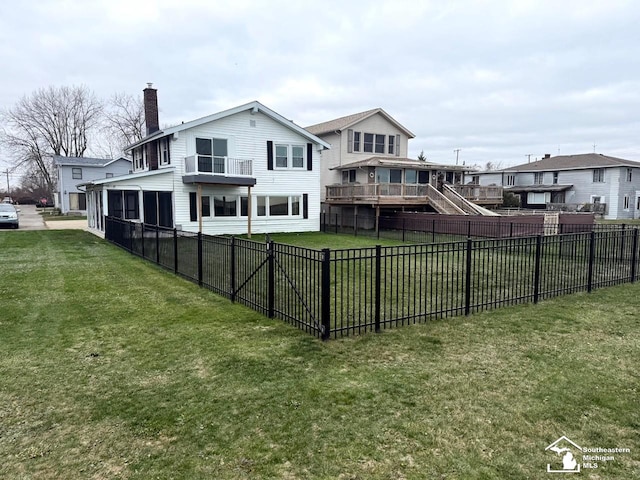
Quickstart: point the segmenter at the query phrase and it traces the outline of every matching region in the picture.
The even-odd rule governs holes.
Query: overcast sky
[[[119,91],[140,95],[147,81],[158,88],[161,126],[187,121],[256,99],[302,127],[380,106],[417,136],[408,145],[413,159],[423,150],[430,161],[455,164],[455,149],[460,149],[460,163],[485,165],[489,161],[507,166],[545,155],[588,153],[596,152],[640,161],[640,1],[597,0],[411,1],[211,1],[207,0],[149,1],[127,0],[3,0],[0,5],[0,108],[11,108],[21,96],[50,85],[85,85],[104,99]]]

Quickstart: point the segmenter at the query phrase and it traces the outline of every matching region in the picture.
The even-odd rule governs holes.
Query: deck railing
[[[352,184],[330,185],[326,187],[326,199],[330,201],[333,200],[360,200],[375,199],[379,197],[401,197],[406,198],[425,197],[429,195],[429,190],[435,188],[428,184],[388,183],[370,183],[366,184]],[[472,201],[489,202],[502,203],[502,187],[492,186],[466,185],[450,185],[454,190],[465,198]]]

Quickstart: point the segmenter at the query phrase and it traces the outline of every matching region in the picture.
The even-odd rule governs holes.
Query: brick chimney
[[[150,135],[159,130],[158,102],[157,101],[157,90],[152,87],[152,83],[147,83],[147,88],[143,89],[144,99],[144,107],[146,131],[146,136]]]
[[[144,107],[146,131],[146,136],[148,136],[158,131],[159,131],[159,118],[158,113],[157,90],[152,87],[152,83],[147,83],[147,88],[143,89],[144,99]],[[147,162],[150,170],[158,170],[158,141],[155,140],[145,144]]]
[[[551,156],[551,155],[547,153],[547,154],[544,155],[544,159],[550,158]]]

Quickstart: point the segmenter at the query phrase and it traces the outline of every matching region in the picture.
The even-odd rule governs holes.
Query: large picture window
[[[269,216],[283,216],[289,214],[288,207],[288,202],[289,198],[282,196],[269,196]]]
[[[237,216],[237,207],[238,197],[234,196],[226,196],[214,195],[214,213],[215,217],[227,217],[231,216],[233,217]]]

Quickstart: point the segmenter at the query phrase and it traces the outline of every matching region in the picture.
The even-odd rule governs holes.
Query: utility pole
[[[594,141],[593,148],[593,153],[596,153],[596,148],[597,146]]]
[[[11,196],[10,190],[9,177],[9,171],[8,169],[3,172],[2,173],[6,174],[7,184],[7,196]]]
[[[460,148],[452,150],[456,153],[456,165],[458,165],[458,161],[459,153],[461,149]]]

